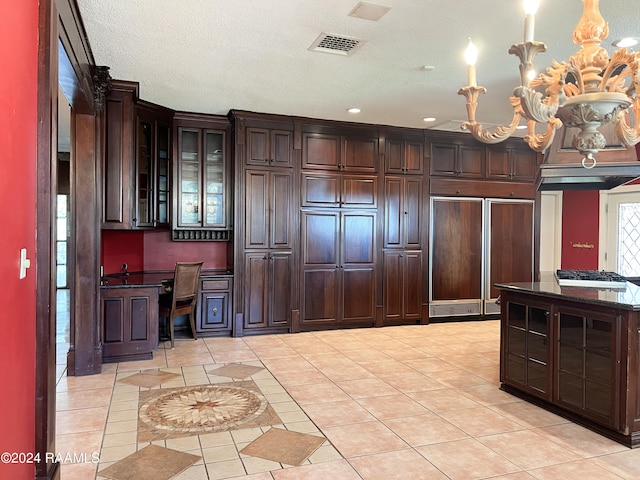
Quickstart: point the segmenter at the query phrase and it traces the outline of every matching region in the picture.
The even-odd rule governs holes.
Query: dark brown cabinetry
[[[106,115],[105,152],[103,171],[103,215],[102,228],[113,229],[127,229],[161,227],[167,227],[169,222],[170,179],[169,179],[171,127],[173,111],[138,99],[138,84],[133,82],[114,81],[114,88],[106,100]]]
[[[293,156],[293,131],[253,127],[246,128],[247,142],[247,146],[246,165],[291,167]]]
[[[396,138],[392,136],[387,136],[385,146],[385,173],[392,174],[403,174],[422,175],[424,172],[425,155],[424,157],[424,139],[410,139]]]
[[[359,175],[322,173],[303,173],[301,189],[302,207],[334,207],[357,208],[377,208],[378,182],[377,176],[367,175]]]
[[[350,134],[342,135],[305,132],[302,136],[303,164],[302,169],[316,169],[330,171],[373,173],[378,172],[378,136],[368,136],[360,134]]]
[[[383,302],[383,313],[385,321],[416,320],[421,320],[422,314],[422,284],[423,270],[422,251],[400,250],[384,250],[383,257],[384,283],[383,288],[384,295]]]
[[[235,149],[236,167],[234,192],[238,204],[235,213],[236,240],[234,244],[234,269],[235,273],[234,304],[235,319],[233,335],[286,332],[291,329],[293,313],[297,296],[296,268],[298,241],[297,228],[298,224],[299,180],[296,175],[300,158],[294,147],[294,127],[291,121],[284,118],[238,111],[232,111],[231,115],[235,136]]]
[[[300,324],[302,328],[326,325],[330,326],[356,324],[372,324],[375,318],[376,254],[376,211],[333,211],[303,210],[301,223],[302,237],[302,304]]]
[[[492,180],[534,182],[537,172],[537,156],[535,152],[528,150],[523,150],[512,148],[507,148],[494,147],[487,149],[486,160],[486,178]]]
[[[422,236],[424,219],[423,212],[423,179],[419,177],[406,177],[386,176],[385,181],[384,198],[385,202],[384,221],[384,248],[397,248],[420,249],[422,244]]]
[[[500,285],[502,316],[500,374],[503,389],[588,427],[628,446],[640,446],[640,395],[638,379],[639,351],[638,337],[639,305],[625,304],[635,298],[637,287],[631,284],[623,291],[616,292],[603,288],[559,287],[551,274],[544,282]]]
[[[552,378],[551,366],[549,360],[551,356],[551,324],[549,316],[551,311],[551,305],[528,299],[528,302],[507,301],[506,307],[507,315],[504,322],[504,354],[506,359],[504,373],[505,379],[538,396],[550,400],[552,388],[551,384]]]
[[[228,159],[229,123],[225,117],[177,113],[174,122],[176,137],[175,161],[173,171],[175,186],[173,194],[174,202],[172,224],[174,240],[225,240],[229,238],[228,232],[231,228],[230,202],[232,197],[229,192],[230,165]]]
[[[483,178],[485,173],[485,147],[478,145],[472,145],[449,143],[441,143],[433,142],[431,145],[431,175],[437,176],[467,178]]]
[[[221,276],[209,277],[203,276],[200,278],[198,311],[196,317],[196,330],[198,335],[207,336],[230,336],[232,329],[232,310],[231,303],[233,284],[233,277]]]
[[[152,358],[152,353],[158,343],[158,305],[159,291],[158,287],[126,287],[122,288],[101,288],[101,298],[103,357],[104,363],[129,360],[148,359]]]
[[[249,330],[258,328],[279,327],[287,328],[291,325],[292,271],[293,273],[292,254],[288,251],[271,250],[269,251],[246,253],[244,263],[246,284],[244,291],[244,329]]]
[[[529,200],[431,197],[431,247],[430,316],[467,316],[499,313],[499,308],[495,302],[499,293],[493,284],[508,281],[533,281],[534,252],[533,245],[534,203]]]

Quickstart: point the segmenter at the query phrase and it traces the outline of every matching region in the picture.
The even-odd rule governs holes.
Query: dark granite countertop
[[[148,271],[130,272],[126,274],[122,273],[109,274],[105,275],[101,278],[101,288],[122,288],[163,287],[172,283],[174,274],[174,270],[166,271]],[[232,277],[234,272],[227,270],[202,270],[200,278],[226,277]]]
[[[640,286],[628,281],[624,287],[615,288],[560,286],[553,272],[541,272],[541,282],[497,283],[496,288],[544,296],[558,298],[588,303],[604,305],[630,310],[640,310]]]

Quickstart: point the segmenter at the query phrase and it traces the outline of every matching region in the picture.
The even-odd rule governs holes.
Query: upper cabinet
[[[431,174],[437,176],[475,178],[483,178],[485,167],[485,147],[480,146],[450,143],[441,143],[433,142],[431,145]]]
[[[173,191],[174,206],[172,220],[173,240],[228,240],[231,226],[231,216],[230,211],[231,195],[229,190],[230,180],[229,148],[230,126],[226,117],[181,113],[177,113],[174,118],[175,138],[175,159],[173,169],[175,184]]]
[[[103,203],[102,228],[113,229],[131,229],[161,227],[169,227],[169,214],[170,182],[169,175],[171,147],[171,126],[173,111],[138,99],[138,84],[134,82],[113,81],[113,90],[106,99],[105,120],[105,153],[103,169]]]
[[[302,143],[303,157],[302,168],[307,169],[361,173],[378,173],[378,133],[369,135],[358,133],[341,135],[309,132],[302,132]]]
[[[293,137],[293,131],[253,127],[247,127],[246,132],[247,137],[246,164],[249,165],[279,167],[292,167]]]
[[[424,152],[424,139],[422,134],[418,135],[387,134],[385,139],[384,160],[385,173],[390,174],[395,174],[422,175],[424,172],[425,157]]]
[[[486,169],[486,178],[494,180],[500,180],[532,182],[536,177],[538,166],[538,157],[535,151],[520,149],[496,147],[487,150]]]

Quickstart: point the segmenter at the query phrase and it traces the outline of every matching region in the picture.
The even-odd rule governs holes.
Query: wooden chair
[[[171,302],[161,303],[159,310],[159,318],[167,318],[167,326],[169,333],[171,344],[171,348],[174,348],[174,321],[175,317],[188,314],[191,328],[193,334],[194,340],[198,340],[195,325],[195,310],[197,302],[199,279],[201,268],[204,262],[177,262],[175,268],[175,272],[173,285],[171,293]]]

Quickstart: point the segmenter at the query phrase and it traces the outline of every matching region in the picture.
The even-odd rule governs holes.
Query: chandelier
[[[485,88],[476,84],[475,64],[477,51],[470,39],[465,55],[468,66],[468,86],[459,89],[458,94],[465,95],[468,121],[463,123],[462,128],[469,130],[476,139],[485,143],[498,143],[509,137],[519,125],[521,118],[526,119],[528,132],[524,139],[533,150],[543,152],[552,143],[556,129],[562,126],[579,128],[571,144],[583,155],[582,164],[585,168],[592,168],[596,165],[595,154],[606,146],[606,139],[597,129],[602,125],[612,122],[620,142],[627,147],[637,144],[640,140],[640,98],[635,94],[640,92],[640,53],[628,52],[624,47],[615,52],[611,58],[601,44],[608,35],[608,24],[601,15],[599,9],[599,0],[583,0],[583,14],[573,33],[573,41],[581,48],[566,62],[559,63],[554,61],[544,74],[534,77],[534,58],[540,52],[546,51],[547,47],[543,42],[533,41],[534,20],[539,0],[524,0],[525,18],[524,42],[512,45],[508,52],[520,58],[520,72],[521,84],[515,89],[510,101],[514,111],[511,123],[507,126],[498,126],[489,131],[475,120],[479,94],[487,92]],[[538,123],[547,125],[543,132],[536,134],[536,127]],[[630,108],[637,112],[635,120],[631,121]]]

